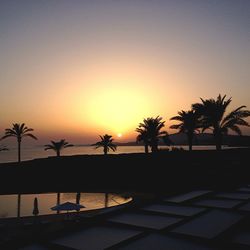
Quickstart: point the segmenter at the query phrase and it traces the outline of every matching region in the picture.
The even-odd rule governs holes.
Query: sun
[[[119,132],[117,135],[118,138],[121,138],[122,136],[121,132],[120,134]]]
[[[83,108],[84,115],[82,115],[91,125],[91,127],[96,126],[100,130],[107,131],[107,133],[111,133],[111,130],[118,138],[123,137],[123,133],[127,133],[129,131],[133,131],[138,122],[146,115],[144,115],[150,108],[148,98],[141,92],[143,91],[127,86],[127,85],[122,87],[118,84],[117,86],[112,84],[110,86],[107,82],[105,89],[102,85],[95,89],[90,91],[87,98],[85,99],[84,110]],[[83,106],[79,100],[79,107]],[[120,136],[117,134],[121,134]]]

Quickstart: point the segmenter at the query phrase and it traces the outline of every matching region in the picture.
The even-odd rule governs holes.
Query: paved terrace
[[[41,243],[34,241],[34,243],[18,249],[25,250],[71,249],[80,250],[120,249],[127,250],[152,250],[150,249],[164,250],[168,249],[175,250],[189,249],[193,250],[204,249],[250,249],[250,185],[228,192],[216,192],[212,190],[193,190],[189,192],[173,196],[164,197],[148,204],[132,207],[125,207],[119,210],[115,210],[109,213],[88,218],[84,216],[80,219],[79,226],[66,231],[60,234],[52,235]]]

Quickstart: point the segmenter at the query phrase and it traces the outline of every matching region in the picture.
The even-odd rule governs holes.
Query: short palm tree
[[[15,123],[11,129],[9,128],[5,129],[5,135],[1,138],[4,139],[10,137],[14,137],[17,139],[18,147],[18,162],[22,161],[21,160],[21,144],[23,137],[30,137],[36,140],[38,139],[31,133],[29,133],[33,131],[33,129],[31,128],[27,128],[29,127],[25,126],[25,123],[20,124],[16,123]]]
[[[69,144],[65,139],[61,139],[60,141],[56,142],[55,141],[51,141],[51,144],[48,144],[44,145],[44,150],[54,150],[56,153],[57,157],[60,157],[61,151],[65,148],[71,147],[75,146],[73,144]]]
[[[145,153],[148,153],[149,151],[149,144],[150,144],[147,132],[146,130],[140,128],[136,128],[136,132],[138,132],[139,133],[136,139],[136,142],[143,142],[144,144],[145,149]]]
[[[95,146],[96,149],[100,147],[104,147],[103,148],[104,153],[106,156],[109,151],[110,148],[112,151],[116,151],[117,147],[113,142],[112,136],[107,134],[103,135],[105,136],[100,136],[101,140],[102,141],[97,142],[91,146]]]
[[[187,135],[189,148],[190,152],[192,150],[193,140],[194,136],[196,132],[199,128],[199,115],[193,110],[189,110],[191,111],[182,111],[178,112],[178,116],[173,116],[175,117],[170,118],[170,120],[175,120],[180,122],[179,124],[175,124],[170,126],[171,129],[178,129],[179,131],[179,133],[184,133]]]
[[[225,114],[227,108],[231,102],[231,98],[225,100],[226,96],[225,94],[223,97],[220,95],[215,99],[211,99],[203,100],[201,97],[201,103],[197,103],[192,105],[193,109],[201,116],[201,123],[203,131],[209,128],[212,129],[215,140],[217,150],[221,150],[222,141],[223,139],[223,135],[227,134],[229,129],[235,132],[241,136],[241,131],[239,126],[249,126],[248,122],[243,119],[247,118],[250,114],[250,110],[245,110],[246,106],[241,106],[237,108],[228,114]]]
[[[136,130],[136,131],[140,133],[139,136],[142,135],[143,135],[144,138],[146,138],[146,142],[148,142],[151,148],[151,150],[153,153],[158,151],[158,143],[160,138],[167,135],[167,132],[165,131],[161,131],[161,130],[165,125],[164,126],[165,121],[162,121],[162,117],[157,116],[156,118],[151,117],[144,119],[142,123],[141,122]]]

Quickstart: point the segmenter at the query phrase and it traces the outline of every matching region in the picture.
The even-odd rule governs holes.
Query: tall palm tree
[[[201,116],[201,124],[204,132],[208,127],[212,129],[215,140],[217,150],[221,150],[223,135],[228,134],[228,130],[231,130],[235,132],[239,135],[241,135],[241,131],[239,126],[250,126],[244,119],[250,116],[250,111],[243,108],[247,106],[241,106],[237,108],[228,114],[226,116],[226,110],[232,100],[230,98],[226,100],[226,95],[222,96],[220,95],[215,99],[211,99],[203,100],[201,97],[201,103],[197,103],[192,105],[193,109]]]
[[[146,130],[140,128],[136,128],[136,132],[140,133],[139,134],[136,139],[136,142],[141,142],[141,140],[144,144],[145,150],[146,155],[149,151],[149,144],[150,144],[147,132]]]
[[[100,147],[104,147],[103,148],[104,153],[106,156],[109,151],[110,148],[112,151],[116,151],[117,147],[113,142],[112,136],[107,134],[103,135],[105,136],[100,136],[101,139],[102,140],[92,145],[93,147],[94,145],[96,149]]]
[[[61,139],[61,140],[57,142],[53,141],[51,141],[51,144],[48,144],[44,145],[44,150],[54,150],[56,153],[57,157],[61,157],[60,156],[61,151],[65,148],[71,147],[75,146],[73,144],[69,144],[65,139]]]
[[[22,161],[21,160],[21,144],[23,137],[30,137],[36,140],[38,139],[31,133],[29,133],[33,131],[33,129],[31,128],[27,128],[29,127],[25,126],[25,123],[20,124],[16,123],[15,123],[11,129],[9,128],[5,129],[5,135],[1,138],[4,139],[10,137],[14,137],[17,139],[18,147],[18,162]]]
[[[189,148],[190,152],[192,150],[193,140],[194,136],[196,132],[199,128],[199,115],[193,110],[187,111],[183,111],[183,110],[179,112],[178,111],[178,116],[173,116],[175,117],[170,118],[170,120],[175,120],[180,122],[179,124],[175,124],[170,126],[171,129],[178,129],[179,131],[179,133],[184,133],[187,135]]]
[[[139,124],[138,128],[135,130],[141,134],[143,134],[144,138],[148,138],[146,140],[149,144],[153,153],[158,151],[158,142],[160,138],[167,135],[167,132],[165,131],[161,131],[161,130],[165,125],[164,126],[165,121],[162,121],[162,117],[157,116],[156,118],[150,117],[143,120],[143,122]]]

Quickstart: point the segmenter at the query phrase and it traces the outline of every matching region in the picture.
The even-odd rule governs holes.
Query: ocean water
[[[26,160],[30,160],[38,158],[46,158],[51,156],[55,156],[55,152],[51,150],[45,151],[43,146],[34,146],[32,147],[24,147],[22,148],[21,157],[22,161]],[[103,152],[101,148],[100,149],[96,149],[92,146],[76,146],[64,149],[61,153],[61,155],[74,155],[99,154],[103,154]],[[17,148],[10,148],[10,150],[8,151],[1,151],[0,154],[0,163],[10,162],[14,162],[17,161]],[[115,152],[111,151],[108,153],[112,154],[133,153],[143,153],[144,151],[144,147],[142,146],[119,146]],[[214,146],[208,145],[210,146],[193,146],[193,150],[214,150],[216,146]],[[168,147],[171,151],[171,147],[165,146],[161,146],[158,148],[163,149],[168,149]],[[186,150],[188,150],[188,146],[174,146],[177,147],[182,147]]]

